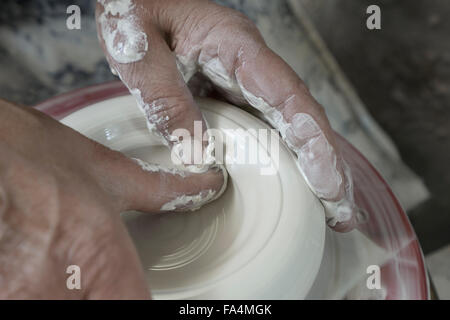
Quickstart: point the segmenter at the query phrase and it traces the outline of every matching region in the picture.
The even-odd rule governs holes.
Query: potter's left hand
[[[140,164],[83,136],[79,133],[38,111],[0,99],[0,299],[142,299],[150,297],[145,276],[135,248],[120,217],[121,211],[138,210],[157,213],[164,211],[163,206],[175,200],[181,195],[198,194],[205,190],[212,191],[216,186],[225,184],[221,174],[214,170],[201,174],[182,174],[172,171],[143,170]],[[67,285],[69,277],[65,272],[69,266],[78,266],[80,285],[75,291]],[[197,203],[186,203],[184,209],[192,208]]]
[[[265,117],[280,133],[289,146],[297,155],[300,170],[311,189],[322,201],[326,209],[328,225],[339,231],[351,230],[355,225],[358,209],[354,203],[351,173],[342,157],[334,135],[323,108],[313,97],[303,82],[287,63],[268,47],[254,24],[246,17],[237,11],[203,0],[182,1],[178,0],[100,0],[96,12],[100,41],[112,69],[116,71],[122,80],[136,97],[138,102],[157,131],[171,143],[171,132],[178,128],[185,128],[193,134],[193,121],[203,119],[193,100],[192,95],[185,83],[195,74],[201,74],[213,87],[221,96],[237,105],[248,104],[262,112]]]

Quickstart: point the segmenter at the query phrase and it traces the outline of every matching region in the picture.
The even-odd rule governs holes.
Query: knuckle
[[[234,24],[235,25],[240,29],[242,29],[252,31],[256,31],[258,30],[254,22],[247,16],[239,11],[233,10],[233,14],[231,15],[230,16],[230,23]]]
[[[6,184],[8,187],[9,191],[13,196],[15,206],[28,210],[37,211],[44,210],[58,198],[58,185],[56,177],[45,168],[40,167],[31,161],[24,158],[19,155],[12,155],[10,164],[6,169]]]
[[[220,29],[239,35],[239,41],[246,44],[251,45],[258,44],[262,42],[262,37],[258,29],[252,20],[248,17],[242,13],[238,11],[229,9],[232,11],[222,20],[218,23],[217,27],[220,27]]]
[[[299,81],[301,82],[296,85],[296,88],[297,96],[301,99],[302,103],[300,104],[305,110],[307,112],[311,113],[317,117],[322,118],[326,118],[326,111],[324,107],[316,100],[309,90],[309,89],[303,81]]]
[[[316,102],[315,104],[315,108],[316,112],[317,113],[319,117],[324,119],[327,118],[326,111],[324,107],[320,104]]]
[[[37,168],[29,168],[26,172],[24,177],[21,178],[24,180],[30,180],[30,185],[28,186],[26,181],[22,181],[22,185],[29,190],[27,194],[33,194],[33,197],[30,197],[31,205],[34,210],[45,212],[52,211],[48,209],[53,207],[58,200],[59,196],[59,188],[57,180],[55,176],[45,170]]]
[[[257,43],[261,42],[262,38],[256,26],[252,20],[244,14],[236,10],[218,5],[214,4],[204,9],[194,10],[193,14],[186,15],[186,19],[178,29],[176,40],[173,46],[178,51],[184,52],[190,47],[197,42],[206,43],[205,39],[210,38],[215,42],[222,42],[230,39],[244,43]],[[236,34],[236,37],[231,36]]]
[[[4,120],[8,119],[8,122],[1,126],[7,129],[18,130],[19,126],[13,127],[12,128],[11,124],[20,124],[20,129],[31,131],[30,130],[36,131],[37,133],[41,132],[45,125],[46,116],[40,112],[33,109],[17,105],[4,100],[0,100],[0,120]],[[5,116],[2,116],[4,112]]]

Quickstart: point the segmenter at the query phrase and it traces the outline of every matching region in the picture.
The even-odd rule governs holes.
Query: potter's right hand
[[[266,44],[254,24],[241,13],[205,0],[184,1],[180,0],[99,0],[96,13],[100,41],[109,63],[136,97],[148,120],[172,147],[175,143],[172,134],[175,129],[185,128],[193,135],[194,121],[204,121],[186,83],[196,72],[201,73],[225,99],[238,105],[247,104],[262,112],[265,117],[280,133],[289,146],[297,155],[300,170],[311,189],[321,200],[326,210],[328,224],[336,230],[343,231],[353,229],[358,209],[354,203],[351,173],[340,153],[336,140],[323,108],[313,97],[297,74],[276,54]]]

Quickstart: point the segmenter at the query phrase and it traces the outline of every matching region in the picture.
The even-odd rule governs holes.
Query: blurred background
[[[216,2],[244,12],[257,24],[269,46],[285,59],[305,81],[314,95],[324,106],[334,129],[355,145],[375,166],[389,183],[407,212],[421,243],[432,279],[440,298],[450,299],[450,36],[450,0],[275,0],[220,0]],[[95,0],[53,0],[3,0],[0,6],[0,97],[28,105],[33,105],[58,94],[90,85],[116,79],[110,72],[97,41],[94,14]],[[80,6],[82,15],[81,30],[66,29],[67,7],[72,4]],[[381,9],[381,30],[366,29],[367,7],[376,3]]]
[[[450,1],[442,0],[387,0],[381,1],[355,0],[300,0],[327,46],[350,81],[372,116],[392,139],[397,147],[404,162],[422,178],[429,191],[429,199],[407,211],[421,243],[434,283],[441,298],[450,299],[450,81],[450,7]],[[379,4],[382,14],[382,29],[375,32],[364,28],[366,7],[372,4]]]

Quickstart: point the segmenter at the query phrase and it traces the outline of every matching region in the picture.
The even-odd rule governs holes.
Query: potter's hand
[[[138,164],[119,153],[106,148],[39,112],[0,100],[0,299],[13,298],[56,298],[60,299],[99,298],[148,298],[149,293],[136,251],[120,219],[119,212],[130,209],[137,209],[157,213],[164,204],[182,194],[201,191],[221,184],[222,176],[216,172],[189,175],[183,178],[175,173],[143,171]],[[81,269],[81,290],[69,290],[66,286],[67,275],[66,270],[69,265],[78,265]]]
[[[194,103],[191,93],[185,84],[197,71],[209,80],[222,96],[236,104],[249,104],[263,113],[266,118],[280,133],[289,146],[298,156],[299,168],[313,192],[319,197],[326,208],[328,224],[341,232],[354,227],[357,208],[354,204],[351,175],[340,154],[333,133],[323,109],[312,96],[300,78],[281,58],[268,48],[254,24],[239,12],[202,0],[183,1],[177,0],[100,0],[96,12],[100,41],[110,65],[137,98],[138,102],[146,113],[148,119],[171,144],[171,131],[178,128],[186,128],[193,134],[193,120],[202,120],[202,115]]]

